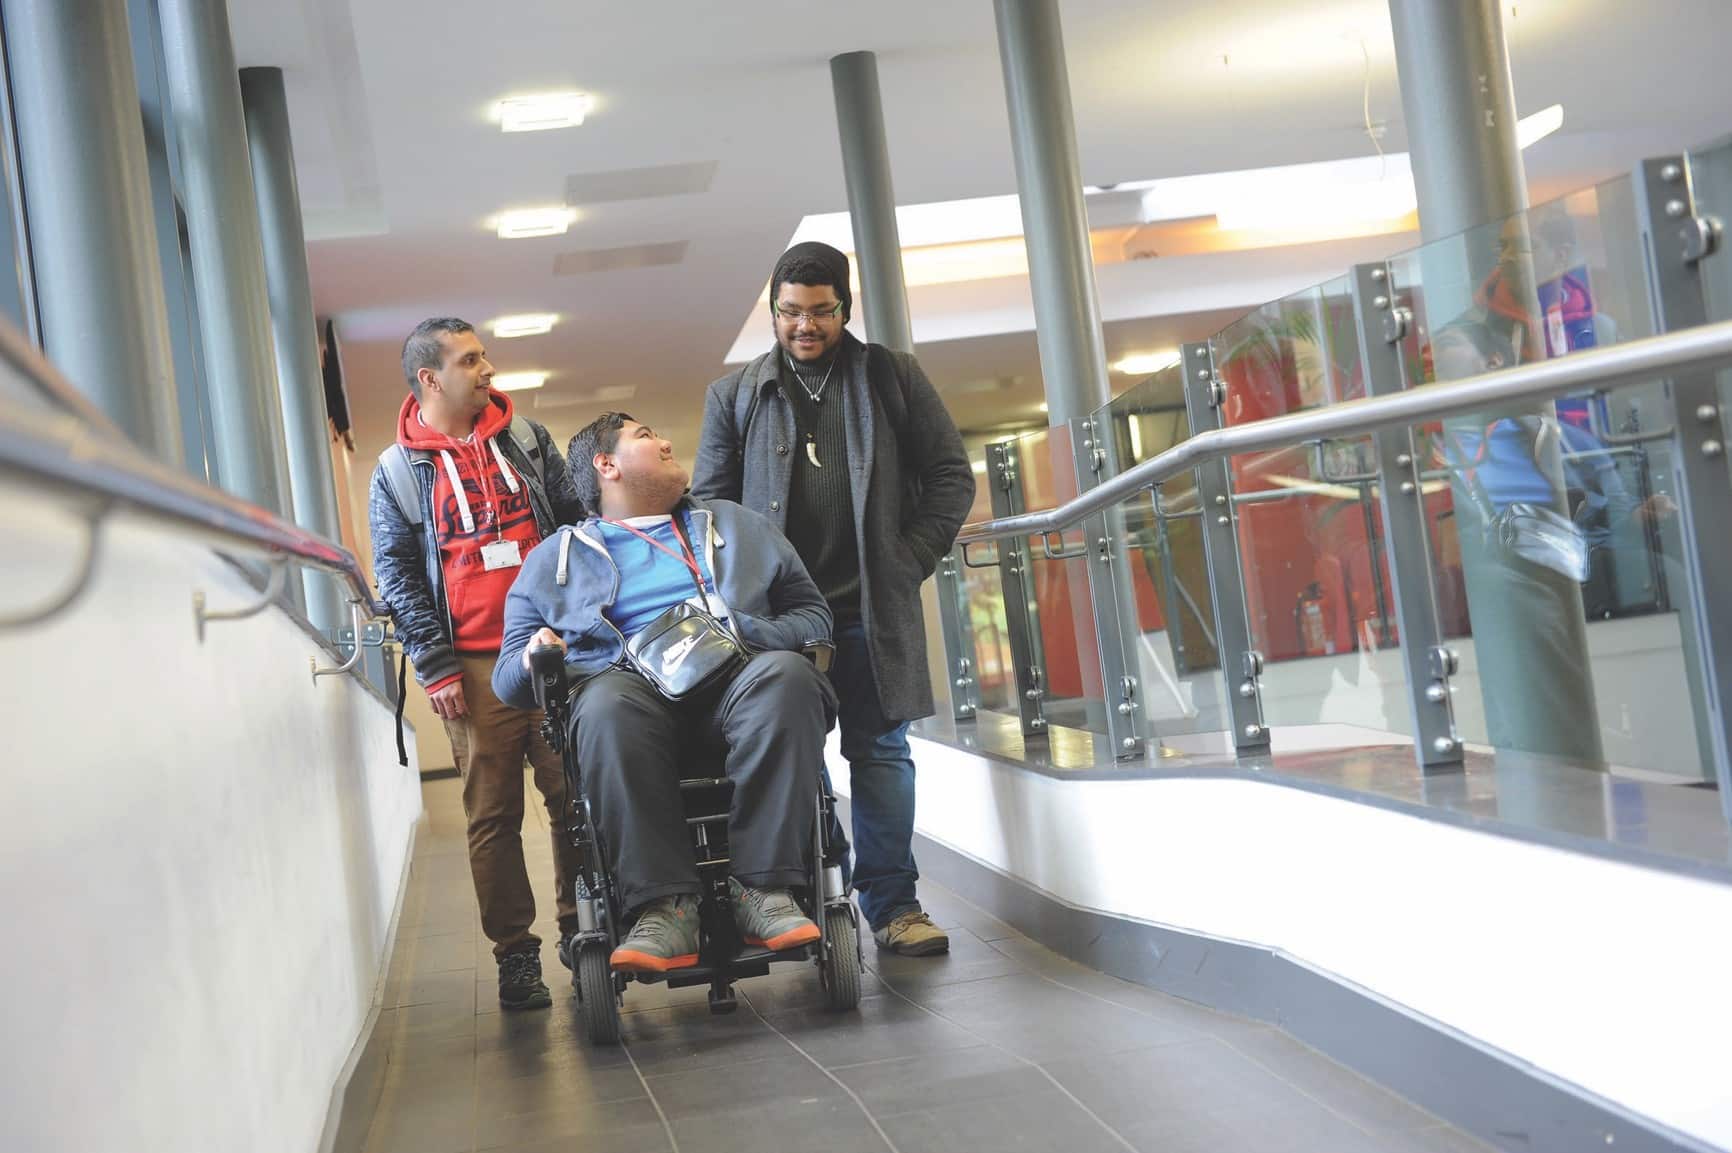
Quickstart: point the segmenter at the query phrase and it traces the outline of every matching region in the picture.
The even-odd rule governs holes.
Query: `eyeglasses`
[[[840,315],[843,307],[842,302],[812,310],[786,310],[775,302],[771,302],[771,310],[773,315],[783,320],[798,324],[804,321],[826,321],[834,319]]]

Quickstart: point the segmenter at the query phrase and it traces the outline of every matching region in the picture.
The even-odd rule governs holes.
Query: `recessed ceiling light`
[[[565,206],[508,211],[500,214],[497,221],[497,236],[502,239],[532,238],[564,234],[577,217],[576,209]]]
[[[1165,350],[1149,353],[1134,354],[1125,357],[1110,366],[1113,371],[1125,375],[1151,375],[1178,364],[1182,358],[1179,350]]]
[[[496,338],[505,339],[544,334],[552,330],[558,319],[557,314],[519,314],[499,318],[492,322],[490,328]]]
[[[593,102],[588,94],[576,92],[562,92],[509,98],[499,101],[497,113],[503,131],[507,133],[538,131],[580,126],[591,109]]]
[[[1039,411],[1043,413],[1049,412],[1049,406],[1048,402],[1042,401],[1039,405]]]
[[[498,374],[492,378],[492,387],[499,391],[506,392],[530,390],[542,388],[550,373],[543,371],[526,371]]]

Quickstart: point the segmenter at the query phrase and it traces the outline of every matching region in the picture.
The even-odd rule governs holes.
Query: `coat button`
[[[788,445],[785,443],[778,443],[776,450],[779,455],[787,455],[788,451]]]
[[[773,511],[780,511],[781,507],[780,502],[776,500],[772,500],[770,503],[770,509]]]

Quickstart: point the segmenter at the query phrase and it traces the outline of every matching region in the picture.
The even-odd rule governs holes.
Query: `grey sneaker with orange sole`
[[[682,895],[662,898],[652,902],[642,910],[630,931],[610,955],[611,968],[623,971],[661,973],[697,965],[699,949],[698,897]]]
[[[730,885],[735,907],[736,924],[742,940],[747,944],[780,951],[812,943],[820,937],[818,925],[805,915],[787,889],[761,889],[745,887],[734,879]]]

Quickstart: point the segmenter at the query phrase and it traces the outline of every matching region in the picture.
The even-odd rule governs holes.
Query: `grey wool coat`
[[[934,711],[919,587],[949,550],[974,500],[975,481],[962,439],[938,395],[912,355],[864,343],[844,333],[848,369],[842,393],[856,537],[862,565],[861,609],[871,662],[886,719],[896,723],[925,717]],[[709,385],[692,489],[700,499],[736,501],[784,529],[797,435],[793,406],[781,392],[780,346]]]

